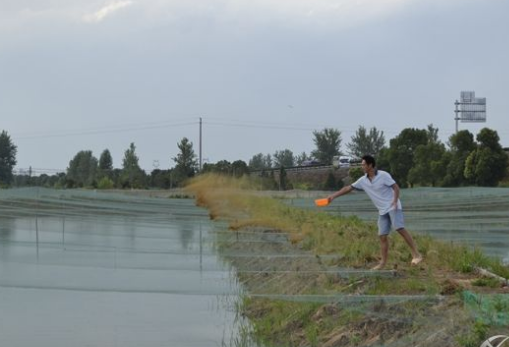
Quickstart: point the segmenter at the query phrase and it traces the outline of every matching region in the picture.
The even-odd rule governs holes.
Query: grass
[[[472,325],[468,334],[461,336],[457,336],[457,341],[461,347],[477,347],[481,345],[483,341],[485,341],[488,336],[489,326],[481,321],[474,321]]]
[[[478,278],[473,281],[472,280],[472,285],[480,287],[486,287],[495,288],[499,288],[500,286],[501,285],[499,280],[493,278],[489,278],[481,277],[483,278]]]
[[[316,303],[299,303],[274,300],[245,298],[244,303],[246,312],[251,318],[256,335],[261,337],[258,342],[260,342],[265,346],[274,346],[283,347],[299,345],[303,337],[306,342],[306,346],[318,346],[321,340],[321,336],[325,335],[339,325],[346,325],[347,323],[359,322],[364,318],[363,314],[355,310],[345,309],[341,310],[335,305],[324,306]]]
[[[286,205],[278,200],[256,195],[257,186],[245,178],[235,179],[212,175],[205,175],[196,179],[186,188],[196,196],[197,204],[209,208],[211,219],[220,218],[228,220],[232,231],[248,227],[264,227],[288,233],[291,243],[300,243],[304,249],[320,254],[342,254],[342,264],[351,267],[365,267],[369,264],[376,262],[379,256],[379,246],[375,225],[366,223],[355,217],[343,217],[333,216],[326,213],[300,209]],[[504,278],[509,278],[509,268],[505,266],[497,259],[486,256],[478,249],[471,250],[463,245],[438,241],[428,236],[414,235],[419,250],[425,257],[427,266],[432,269],[445,269],[465,273],[472,273],[476,267],[485,268]],[[407,245],[396,235],[390,239],[390,261],[403,265],[411,260]]]
[[[440,293],[440,286],[434,281],[421,280],[420,278],[412,277],[410,277],[397,280],[397,281],[391,278],[376,278],[371,284],[372,286],[365,293],[369,295],[381,295],[390,294],[394,295],[417,294],[436,295]]]
[[[235,180],[220,176],[208,175],[194,179],[187,188],[196,198],[197,204],[207,208],[212,219],[223,219],[228,221],[230,229],[240,231],[246,228],[255,227],[287,233],[289,241],[299,250],[312,252],[317,255],[339,255],[326,261],[324,266],[366,270],[378,262],[379,248],[376,226],[362,221],[355,217],[340,217],[314,211],[300,209],[286,205],[282,201],[262,196],[257,191],[260,187],[245,178]],[[291,294],[323,294],[327,293],[373,295],[427,295],[432,296],[443,293],[454,294],[461,290],[455,279],[465,280],[478,289],[496,288],[494,280],[480,278],[474,273],[477,267],[484,268],[504,278],[509,278],[509,269],[497,259],[486,256],[478,249],[470,249],[461,244],[436,240],[428,236],[412,235],[425,259],[421,267],[413,267],[409,265],[411,258],[408,248],[400,236],[390,237],[389,267],[397,267],[398,277],[388,278],[372,276],[341,279],[331,275],[315,276],[311,281],[297,271],[283,278],[273,277],[262,277],[263,290],[279,291]],[[318,346],[334,336],[343,338],[346,345],[362,345],[363,339],[375,338],[366,327],[372,325],[383,327],[378,334],[382,337],[392,338],[389,332],[393,329],[402,333],[415,333],[414,323],[408,323],[408,316],[426,324],[442,319],[440,310],[415,303],[380,308],[364,306],[354,310],[349,307],[308,302],[293,302],[253,298],[245,298],[239,308],[252,322],[255,336],[266,346]],[[456,338],[455,345],[468,346],[478,343],[484,331],[481,323],[471,323],[470,314],[458,301],[449,310],[456,313],[443,324],[458,324],[464,328],[450,328],[450,335],[463,334]],[[498,303],[497,307],[505,307],[503,303]],[[465,334],[465,328],[472,331]],[[347,334],[343,329],[350,329]]]

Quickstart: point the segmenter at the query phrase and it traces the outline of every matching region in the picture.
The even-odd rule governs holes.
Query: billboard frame
[[[469,123],[482,123],[486,122],[486,98],[475,98],[475,91],[462,91],[460,94],[460,101],[456,100],[454,104],[455,106],[455,111],[456,133],[458,132],[458,121]]]

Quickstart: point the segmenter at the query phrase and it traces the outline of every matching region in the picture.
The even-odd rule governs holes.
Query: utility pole
[[[455,106],[455,111],[454,109],[455,115],[455,119],[454,117],[455,123],[455,128],[457,134],[458,132],[458,121],[462,119],[459,116],[460,111],[458,107],[460,104],[457,99],[454,104]]]
[[[202,117],[200,117],[199,120],[199,170],[201,173],[202,167]]]

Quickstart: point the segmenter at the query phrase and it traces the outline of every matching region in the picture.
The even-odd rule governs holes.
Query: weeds
[[[472,281],[472,285],[480,287],[484,287],[497,288],[501,285],[499,280],[494,278],[490,278],[482,277],[483,278],[474,279],[476,280]]]
[[[211,218],[222,218],[230,221],[230,228],[236,230],[251,226],[261,226],[289,233],[289,240],[293,243],[300,243],[303,249],[312,251],[318,254],[340,254],[344,265],[354,267],[365,267],[377,261],[379,254],[379,244],[376,236],[376,227],[372,224],[365,223],[355,217],[336,217],[329,214],[295,208],[274,199],[259,196],[255,193],[259,186],[245,178],[235,180],[212,175],[205,175],[193,181],[187,189],[195,195],[198,204],[207,207],[210,211]],[[509,277],[509,269],[498,260],[486,256],[478,248],[470,250],[466,246],[437,241],[427,236],[416,235],[415,239],[430,268],[445,268],[463,273],[473,273],[476,267],[486,268],[503,277]],[[407,263],[411,260],[408,248],[400,237],[394,236],[391,240],[390,256],[400,262]]]
[[[486,340],[489,329],[489,326],[481,321],[475,321],[471,327],[470,332],[463,336],[458,336],[457,341],[461,347],[479,347],[484,340]]]
[[[314,211],[295,208],[287,205],[282,201],[261,196],[256,193],[257,185],[244,178],[235,180],[210,175],[198,177],[188,188],[196,197],[197,204],[209,208],[211,218],[218,218],[228,221],[231,229],[238,230],[247,227],[261,227],[286,233],[289,243],[298,245],[299,251],[311,251],[317,255],[316,262],[323,266],[330,266],[365,269],[378,261],[379,245],[375,225],[363,222],[355,217],[339,217]],[[347,280],[331,275],[324,275],[309,279],[297,272],[287,281],[275,277],[261,277],[263,289],[278,289],[300,294],[349,293],[368,295],[404,295],[413,294],[435,295],[441,292],[441,285],[450,275],[460,273],[473,277],[474,270],[478,267],[485,268],[505,278],[509,277],[509,269],[496,259],[486,256],[478,249],[470,249],[463,245],[437,241],[428,236],[415,235],[419,250],[424,255],[425,261],[421,267],[409,267],[411,258],[407,246],[401,237],[395,236],[390,239],[390,261],[398,270],[399,277],[389,278],[363,275]],[[244,298],[239,308],[251,321],[254,334],[269,345],[284,346],[302,345],[317,346],[323,343],[323,338],[343,325],[351,327],[363,321],[370,323],[370,313],[383,317],[399,316],[402,323],[401,329],[407,329],[405,317],[410,316],[425,319],[430,307],[407,307],[403,304],[394,312],[383,313],[373,310],[360,308],[355,311],[344,307],[340,309],[309,302],[298,303],[257,298],[253,299]],[[474,324],[470,333],[455,340],[463,347],[478,346],[487,331],[486,325],[479,321]],[[475,286],[491,287],[494,283],[489,278],[473,280]],[[349,340],[351,345],[361,344],[361,335],[351,334]],[[339,255],[324,265],[318,255]],[[507,301],[494,303],[495,310],[507,310]],[[271,287],[266,286],[270,279]]]

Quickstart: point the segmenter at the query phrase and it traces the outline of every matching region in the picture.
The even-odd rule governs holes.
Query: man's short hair
[[[365,155],[361,158],[366,162],[366,164],[373,166],[371,167],[374,167],[376,166],[376,162],[374,157],[370,155]]]

